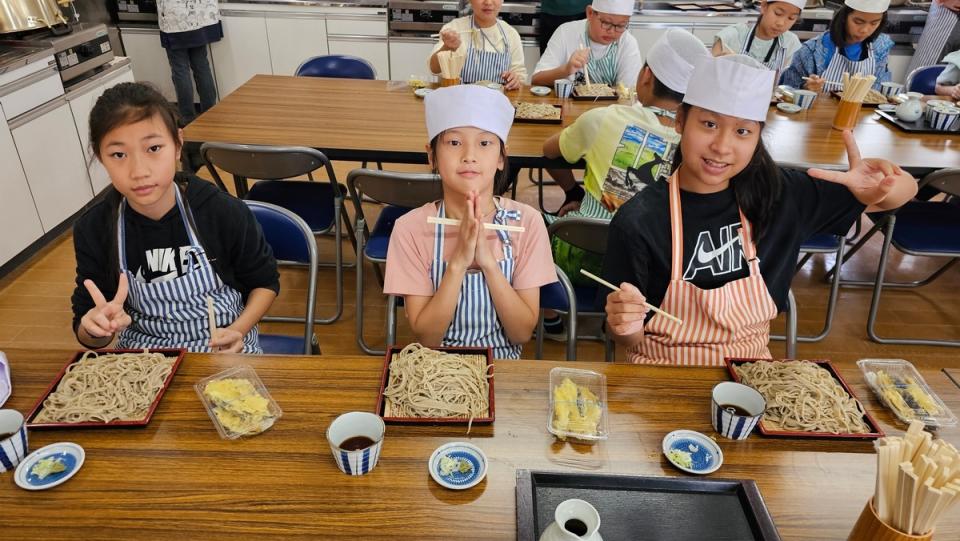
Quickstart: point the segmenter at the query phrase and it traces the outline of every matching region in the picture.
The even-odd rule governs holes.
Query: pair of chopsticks
[[[874,504],[878,517],[886,524],[904,533],[914,535],[925,535],[935,528],[938,521],[960,498],[960,454],[953,445],[942,440],[933,441],[930,433],[923,430],[923,421],[913,421],[904,436],[881,438],[875,442],[877,453],[877,471]]]
[[[595,281],[615,291],[621,291],[621,288],[583,269],[580,269],[580,273]],[[648,303],[644,303],[649,309],[675,322],[679,325],[682,325],[682,320]]]
[[[831,81],[823,79],[823,83],[826,85],[841,85],[841,83],[836,81]],[[801,80],[809,81],[813,80],[812,79],[812,78],[807,76],[803,76]]]
[[[583,70],[587,85],[590,86],[591,84],[590,78],[587,66],[587,64],[583,65]],[[579,43],[579,47],[581,50],[586,49],[582,40]]]
[[[484,229],[491,230],[499,230],[511,232],[525,232],[525,228],[520,226],[514,226],[489,223],[484,222],[483,225]],[[427,222],[431,224],[438,224],[448,226],[459,226],[462,221],[455,219],[434,217],[434,216],[427,217]]]
[[[469,30],[465,30],[457,31],[457,33],[461,35],[464,34],[471,34],[476,31],[474,30],[476,29],[467,29]],[[441,35],[438,33],[434,34],[432,34],[428,37],[435,38],[439,38]]]

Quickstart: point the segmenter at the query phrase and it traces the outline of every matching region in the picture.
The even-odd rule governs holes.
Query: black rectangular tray
[[[599,532],[604,541],[662,540],[666,541],[781,540],[754,481],[749,480],[701,479],[529,471],[517,470],[517,541],[535,541],[554,520],[553,516],[558,503],[575,497],[591,503],[599,512],[601,523]]]
[[[903,131],[914,133],[949,134],[953,134],[960,135],[960,122],[955,122],[954,129],[948,130],[939,130],[933,129],[926,121],[924,116],[913,122],[906,122],[897,118],[896,115],[877,109],[876,114],[887,121],[893,124]]]

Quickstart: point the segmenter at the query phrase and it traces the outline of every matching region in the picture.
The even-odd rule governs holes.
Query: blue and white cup
[[[794,104],[800,107],[804,110],[809,109],[813,104],[817,96],[817,92],[803,89],[798,89],[793,91],[793,100]]]
[[[350,412],[341,415],[335,419],[327,429],[326,435],[331,451],[340,470],[349,475],[363,475],[373,470],[378,461],[385,434],[385,425],[382,419],[377,415],[365,412]]]
[[[0,413],[0,472],[13,471],[29,452],[27,430],[23,415],[18,411],[10,409],[2,409]]]
[[[711,408],[712,422],[714,430],[724,437],[735,440],[742,440],[747,438],[761,418],[766,408],[766,401],[760,393],[751,387],[735,382],[722,382],[713,387]]]
[[[931,114],[929,123],[931,127],[936,130],[947,130],[952,129],[960,116],[960,109],[953,107],[931,107]]]
[[[570,97],[572,93],[573,87],[573,83],[568,79],[558,79],[554,81],[554,91],[556,96],[561,99]]]
[[[936,99],[927,101],[924,105],[924,118],[927,123],[932,125],[933,114],[936,109],[946,107],[953,107],[953,103],[950,101]]]
[[[880,93],[887,97],[892,97],[896,96],[902,92],[904,88],[904,84],[893,82],[884,82],[880,84]]]

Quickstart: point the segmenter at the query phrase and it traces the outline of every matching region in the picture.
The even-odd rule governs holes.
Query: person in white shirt
[[[566,78],[575,81],[585,80],[584,67],[589,73],[591,82],[615,85],[622,82],[628,88],[635,87],[638,74],[643,66],[643,62],[636,39],[626,31],[634,8],[634,0],[593,0],[592,5],[586,8],[587,19],[563,24],[555,31],[535,68],[531,79],[533,84],[552,86],[555,80]]]
[[[466,57],[460,76],[461,82],[467,84],[479,81],[490,81],[502,84],[508,90],[516,89],[526,82],[527,76],[521,39],[517,31],[512,27],[498,18],[502,0],[471,0],[473,15],[457,18],[444,25],[440,32],[440,40],[433,49],[428,64],[432,73],[437,74],[441,72],[437,54],[441,51],[458,51]]]
[[[725,27],[716,34],[712,53],[716,56],[741,53],[752,57],[779,74],[790,65],[794,53],[801,48],[800,40],[790,29],[799,18],[807,0],[760,0],[760,14],[756,23],[739,23]],[[780,80],[778,75],[774,80]]]

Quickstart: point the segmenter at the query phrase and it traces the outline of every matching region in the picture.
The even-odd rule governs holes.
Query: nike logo
[[[718,257],[725,252],[735,243],[740,241],[740,235],[736,235],[736,236],[713,250],[705,251],[703,243],[699,246],[696,257],[699,264],[703,265],[707,264],[714,259]]]

